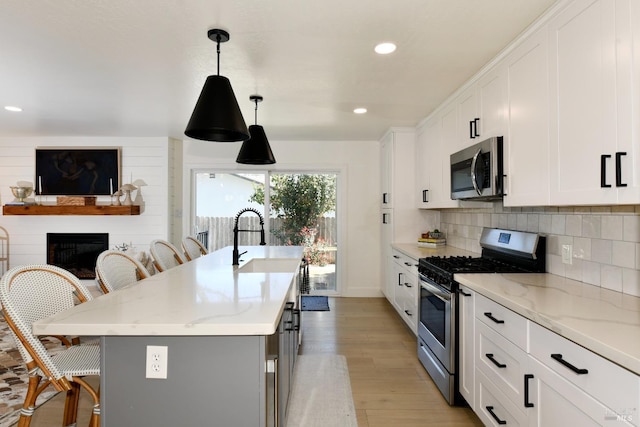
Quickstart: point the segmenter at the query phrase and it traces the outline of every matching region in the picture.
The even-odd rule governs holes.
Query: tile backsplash
[[[547,272],[631,295],[640,296],[640,206],[546,207],[508,208],[497,202],[490,208],[465,208],[441,210],[441,222],[440,229],[445,231],[448,245],[480,253],[479,239],[483,227],[492,227],[540,233],[547,236]],[[562,264],[562,245],[572,245],[572,264]]]

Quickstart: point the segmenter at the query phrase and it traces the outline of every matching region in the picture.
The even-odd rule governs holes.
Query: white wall
[[[313,171],[333,171],[339,173],[338,213],[339,224],[339,256],[338,261],[342,296],[381,296],[379,271],[378,267],[380,256],[379,193],[380,172],[379,167],[379,141],[270,141],[277,163],[269,166],[258,166],[240,165],[234,162],[242,143],[221,143],[197,141],[184,141],[184,194],[191,194],[192,171],[200,169],[215,169],[231,171],[252,171],[269,169],[279,171],[306,170]],[[190,198],[184,197],[184,209],[183,233],[188,234],[191,226],[188,219],[193,217]]]
[[[122,147],[122,182],[127,184],[130,180],[143,179],[148,185],[141,189],[144,202],[144,212],[138,216],[22,216],[0,215],[0,224],[10,232],[10,265],[14,266],[31,263],[46,263],[46,232],[77,232],[82,233],[105,232],[109,233],[109,248],[117,244],[132,243],[140,250],[147,250],[151,240],[158,238],[168,239],[168,155],[170,140],[166,138],[151,138],[49,137],[47,138],[0,138],[0,205],[12,201],[13,197],[9,187],[15,185],[17,181],[34,181],[35,169],[35,146],[59,146],[80,147],[117,146]],[[98,197],[98,202],[110,203],[107,196]],[[50,202],[56,201],[52,195],[46,199]]]

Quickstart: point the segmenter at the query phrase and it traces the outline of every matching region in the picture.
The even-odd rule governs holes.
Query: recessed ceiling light
[[[389,42],[385,42],[379,44],[375,46],[375,52],[379,54],[389,54],[395,51],[397,46],[393,43]]]
[[[4,106],[5,110],[13,112],[21,112],[22,110],[22,108],[14,106]]]
[[[367,110],[366,108],[358,107],[360,108],[356,108],[352,111],[356,114],[364,114],[368,111]]]

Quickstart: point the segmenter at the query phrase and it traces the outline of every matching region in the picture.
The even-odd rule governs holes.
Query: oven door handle
[[[451,302],[451,294],[443,291],[435,286],[427,282],[423,281],[421,281],[421,287],[430,292],[439,299],[444,302],[447,303]]]

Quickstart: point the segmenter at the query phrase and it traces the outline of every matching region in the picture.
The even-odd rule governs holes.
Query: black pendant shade
[[[229,34],[223,30],[214,29],[208,31],[208,37],[212,40],[217,42],[218,66],[218,75],[209,75],[206,80],[185,131],[186,135],[192,138],[201,140],[223,142],[246,141],[250,136],[229,80],[225,77],[219,75],[220,43],[229,41]]]
[[[255,111],[256,119],[256,124],[249,127],[250,139],[244,141],[236,160],[237,163],[246,164],[274,164],[276,161],[267,138],[263,127],[258,125],[257,124],[257,105],[263,98],[258,95],[253,95],[249,98],[256,103]]]
[[[263,127],[258,125],[251,125],[249,128],[249,132],[251,136],[249,140],[244,141],[236,160],[237,163],[248,164],[274,164],[276,161],[269,144]]]

